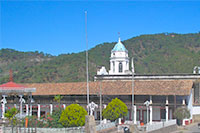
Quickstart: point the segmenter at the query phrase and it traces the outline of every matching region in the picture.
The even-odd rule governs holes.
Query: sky
[[[0,0],[0,48],[10,48],[21,51],[40,51],[54,55],[80,52],[86,50],[85,23],[85,11],[87,11],[87,22],[88,44],[89,49],[94,47],[99,44],[106,42],[116,42],[118,39],[118,32],[120,32],[121,41],[137,36],[145,34],[153,34],[167,32],[171,33],[172,32],[185,34],[186,33],[196,33],[200,31],[200,1],[187,2],[175,1],[119,1],[116,2],[112,1],[68,1],[64,0],[56,1],[49,1],[41,0],[34,1],[12,0],[8,1],[4,0]]]

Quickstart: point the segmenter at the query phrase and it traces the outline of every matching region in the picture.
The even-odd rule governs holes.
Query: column
[[[30,116],[32,116],[32,104],[30,104]]]
[[[149,105],[150,113],[150,124],[152,124],[152,115],[153,117],[152,112],[153,114],[152,105],[152,96],[150,96],[150,107]]]
[[[166,105],[165,109],[166,107],[166,121],[168,121],[169,117],[168,119],[169,109],[168,105]]]
[[[38,119],[40,119],[40,104],[38,104],[38,111],[37,114],[38,112],[37,116],[38,114]]]
[[[169,114],[169,110],[168,103],[169,105],[168,96],[166,96],[166,107],[165,105],[166,113],[166,121],[168,121],[169,117],[168,119]]]
[[[107,123],[107,119],[104,118],[103,121],[104,125],[105,124]],[[105,109],[107,105],[105,104],[103,105],[104,109]]]
[[[182,104],[185,105],[185,99],[182,99]]]
[[[137,108],[135,104],[134,109],[134,124],[137,124]]]
[[[114,62],[110,61],[110,70],[112,74],[113,72],[113,63]]]
[[[150,110],[150,124],[152,124],[152,113],[153,109],[152,111],[152,105],[149,106]]]
[[[2,119],[4,119],[5,109],[5,104],[4,103],[0,104],[2,105]]]
[[[1,100],[2,106],[2,119],[6,118],[4,117],[5,113],[5,104],[7,103],[6,99],[6,95],[2,95],[3,99]]]
[[[28,104],[26,104],[26,116],[28,116],[29,108]]]
[[[53,105],[51,103],[50,105],[50,115],[52,115],[53,109]]]
[[[66,107],[65,103],[64,105],[63,103],[63,109],[67,108]]]

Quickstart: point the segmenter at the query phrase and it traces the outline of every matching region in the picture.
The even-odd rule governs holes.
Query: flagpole
[[[135,74],[134,70],[133,57],[131,61],[132,65],[132,120],[134,123],[134,72]]]
[[[87,31],[87,11],[85,11],[85,25],[86,39],[86,68],[87,82],[87,105],[89,105],[89,81],[88,68],[88,44]],[[88,115],[89,113],[89,107],[87,108],[88,110]]]

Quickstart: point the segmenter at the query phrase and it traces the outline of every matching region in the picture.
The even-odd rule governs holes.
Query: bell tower
[[[116,45],[115,45],[111,52],[110,62],[110,66],[109,75],[121,75],[126,74],[127,70],[129,70],[129,62],[128,51],[122,43],[120,39],[120,36],[118,42]]]

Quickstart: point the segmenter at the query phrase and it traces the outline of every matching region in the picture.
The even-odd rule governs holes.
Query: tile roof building
[[[98,71],[93,80],[95,81],[89,82],[89,86],[90,102],[94,102],[100,106],[94,111],[94,115],[96,119],[100,119],[100,107],[104,107],[114,98],[118,98],[125,102],[128,108],[128,114],[126,119],[135,121],[133,123],[142,122],[147,123],[147,111],[149,114],[149,122],[151,125],[153,121],[169,120],[174,118],[173,113],[177,107],[187,107],[190,111],[191,115],[191,119],[200,119],[200,74],[161,74],[153,75],[155,74],[143,75],[137,74],[135,73],[133,61],[132,62],[132,71],[129,70],[129,61],[128,52],[123,44],[122,45],[120,39],[111,52],[110,65],[110,69],[108,73],[104,67]],[[36,115],[40,118],[41,115],[51,114],[54,109],[60,106],[60,105],[53,100],[55,95],[61,95],[64,97],[61,101],[61,107],[64,108],[68,105],[73,103],[77,103],[81,105],[86,108],[87,104],[87,86],[86,82],[74,82],[70,83],[30,83],[22,84],[23,87],[28,88],[33,88],[37,89],[30,94],[32,95],[24,95],[26,102],[23,106],[23,110],[26,115]],[[19,97],[17,96],[13,96],[9,98],[6,104],[6,110],[14,106],[19,108],[19,104],[13,105],[13,101],[18,101]],[[0,88],[0,93],[5,94],[1,90],[3,90],[6,85],[1,85]],[[144,104],[148,100],[150,104],[148,110]],[[7,83],[10,85],[14,85],[14,83]],[[134,103],[133,100],[133,95],[134,97]]]

